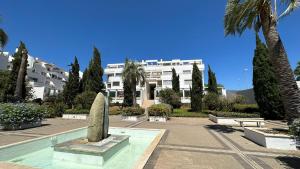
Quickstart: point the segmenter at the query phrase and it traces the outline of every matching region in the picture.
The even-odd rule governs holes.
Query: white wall
[[[8,64],[8,53],[6,52],[0,52],[0,70],[7,70],[8,66],[7,68]]]

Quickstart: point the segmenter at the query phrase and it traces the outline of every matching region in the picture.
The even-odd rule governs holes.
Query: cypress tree
[[[297,66],[294,71],[295,77],[296,75],[296,80],[299,81],[300,81],[300,60],[297,64]]]
[[[275,75],[274,68],[271,62],[269,57],[269,53],[268,49],[264,43],[262,43],[258,35],[256,35],[256,45],[255,54],[253,60],[253,84],[254,88],[255,98],[260,110],[261,116],[267,119],[282,119],[284,116],[284,109],[283,105],[279,91],[278,83]]]
[[[123,106],[127,107],[129,106],[133,106],[133,93],[132,91],[130,82],[128,77],[123,77],[123,85],[124,95],[123,102]],[[125,63],[125,67],[129,65],[127,64],[130,64],[128,59],[126,57]]]
[[[16,84],[22,59],[22,51],[25,50],[26,50],[25,44],[21,41],[19,46],[16,52],[14,53],[12,63],[12,70],[10,71],[9,78],[7,86],[7,90],[5,92],[5,100],[11,101],[13,100],[11,100],[14,95],[16,87]],[[24,87],[26,91],[26,86],[22,86]],[[27,71],[26,73],[25,71],[25,77],[26,75]]]
[[[85,88],[87,80],[88,73],[88,69],[86,68],[83,73],[82,79],[80,81],[80,93],[84,92],[85,90]]]
[[[71,69],[69,72],[69,77],[64,89],[64,92],[63,92],[66,103],[68,106],[73,108],[74,104],[74,100],[76,96],[79,92],[80,82],[79,71],[80,69],[78,61],[76,56],[75,55],[74,63],[71,64]]]
[[[196,63],[193,64],[192,81],[191,98],[191,109],[194,111],[202,111],[202,105],[203,89],[202,74],[198,67]]]
[[[208,65],[208,92],[218,94],[218,91],[216,78],[215,74],[211,69],[210,65]]]
[[[180,91],[179,76],[180,75],[177,75],[176,71],[173,67],[172,69],[172,89],[177,93],[181,92]]]
[[[97,92],[95,93],[104,92],[105,87],[102,78],[103,74],[103,69],[101,66],[101,57],[100,53],[96,47],[94,47],[93,56],[92,60],[90,61],[89,68],[88,68],[86,81],[85,90],[92,91]]]

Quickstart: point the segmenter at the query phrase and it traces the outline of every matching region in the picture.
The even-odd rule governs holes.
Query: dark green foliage
[[[76,96],[74,101],[77,109],[90,109],[92,105],[97,94],[98,93],[96,93],[92,91],[86,91]]]
[[[10,72],[8,71],[1,71],[0,69],[0,102],[2,102],[6,101],[6,100],[5,96],[7,92],[6,91],[8,86],[7,86],[8,84]]]
[[[65,85],[64,88],[63,93],[65,101],[65,102],[69,107],[70,108],[74,106],[74,100],[76,96],[79,92],[80,88],[80,83],[79,70],[80,70],[78,62],[77,57],[75,57],[74,61],[75,62],[71,64],[71,69],[69,72],[69,76],[68,80]]]
[[[214,72],[212,71],[210,66],[208,64],[208,92],[218,94],[218,90],[217,86],[218,88],[216,77]]]
[[[205,105],[208,110],[217,110],[219,105],[219,95],[215,93],[212,92],[208,93],[208,94],[204,96],[204,101]]]
[[[86,84],[87,80],[88,76],[87,78],[88,74],[88,69],[85,69],[83,73],[82,79],[80,81],[79,93],[81,93],[85,91]]]
[[[259,111],[258,105],[256,104],[234,104],[233,109],[234,112],[238,112],[251,113],[258,113]]]
[[[180,92],[180,88],[179,75],[177,75],[176,71],[173,67],[172,69],[172,87],[173,91],[176,91],[174,92],[179,93]]]
[[[124,107],[122,110],[122,115],[125,116],[136,116],[144,114],[144,111],[146,111],[142,108],[138,106],[134,106],[132,107]]]
[[[295,119],[291,125],[289,126],[289,130],[290,134],[298,138],[299,140],[300,136],[300,119],[298,118],[299,119]]]
[[[171,105],[174,108],[179,108],[181,105],[181,98],[179,94],[179,93],[174,92],[174,90],[167,88],[165,89],[164,89],[159,92],[159,96],[160,102]]]
[[[124,98],[123,102],[123,106],[127,107],[129,106],[133,106],[133,94],[131,88],[130,82],[129,82],[128,78],[125,78],[123,81]]]
[[[17,81],[18,75],[20,68],[22,57],[22,52],[25,48],[26,50],[25,44],[22,42],[20,42],[20,44],[16,53],[14,53],[12,63],[12,69],[10,72],[7,88],[5,95],[5,99],[8,101],[14,101],[14,95],[16,87],[16,83]],[[24,95],[24,99],[26,95],[26,89],[25,83],[24,86],[23,86],[25,90],[22,90],[25,92]],[[26,74],[25,75],[26,77]]]
[[[274,69],[269,59],[269,53],[267,48],[261,41],[257,34],[256,40],[256,44],[255,55],[253,59],[253,84],[254,88],[255,98],[258,104],[260,110],[261,116],[267,119],[280,119],[284,118],[284,109],[280,94],[279,93],[278,83],[275,76]]]
[[[203,91],[203,87],[202,74],[198,67],[196,63],[193,64],[192,80],[191,97],[191,109],[194,111],[202,111],[202,103]]]
[[[88,69],[86,73],[86,77],[84,77],[84,87],[86,91],[93,91],[97,93],[102,92],[104,92],[105,87],[103,81],[102,77],[103,75],[103,69],[101,65],[101,57],[100,53],[96,47],[94,47],[93,56],[92,60],[90,61]]]
[[[299,63],[298,61],[297,66],[294,71],[295,76],[297,81],[300,81],[300,61]]]
[[[61,117],[65,112],[66,106],[64,103],[64,98],[62,94],[58,94],[58,95],[49,96],[43,101],[42,106],[46,111],[45,116],[47,118]]]
[[[172,106],[168,104],[156,104],[152,105],[150,108],[149,106],[148,112],[149,116],[158,116],[169,117],[173,110],[172,111]]]
[[[122,111],[120,107],[118,106],[113,106],[109,107],[109,115],[118,115],[122,113]]]
[[[8,37],[4,30],[0,28],[0,50],[2,50],[2,49],[6,44],[8,40]]]
[[[64,114],[89,114],[90,112],[90,110],[88,109],[67,109]]]
[[[30,104],[26,104],[20,103],[22,104],[3,103],[5,104],[0,104],[0,124],[4,126],[8,126],[11,125],[16,127],[14,128],[18,128],[18,126],[25,123],[26,124],[37,122],[43,120],[44,116],[44,112],[40,107],[39,105]]]

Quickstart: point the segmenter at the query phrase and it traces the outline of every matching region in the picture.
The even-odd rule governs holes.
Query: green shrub
[[[214,110],[218,109],[220,102],[219,95],[215,93],[208,93],[208,94],[204,96],[204,101],[205,107],[209,110]]]
[[[289,127],[290,134],[296,137],[300,138],[300,118],[296,119],[295,119],[291,125]]]
[[[113,107],[109,107],[109,115],[118,115],[122,113],[122,111],[120,107],[118,106],[111,106]]]
[[[122,115],[125,116],[136,116],[144,114],[144,109],[137,106],[133,107],[124,107],[122,110]]]
[[[55,105],[50,105],[44,104],[40,106],[40,110],[41,108],[45,113],[45,118],[50,118],[61,117],[65,112],[66,105],[63,103],[58,103]]]
[[[255,113],[248,113],[232,112],[227,112],[211,111],[207,111],[208,114],[211,114],[218,117],[225,117],[240,118],[259,118],[260,116],[259,114]]]
[[[170,116],[175,117],[208,117],[208,114],[201,112],[195,112],[188,110],[190,109],[185,108],[181,108],[179,109],[174,109]]]
[[[181,99],[180,94],[175,92],[171,89],[167,89],[169,88],[165,89],[164,89],[159,92],[159,96],[160,102],[171,105],[172,106],[174,107],[172,108],[179,108],[181,105]]]
[[[25,104],[23,103],[19,104],[3,103],[5,104],[0,104],[0,124],[2,124],[4,126],[9,125],[18,126],[22,124],[38,122],[43,120],[45,112],[44,111],[39,105],[31,104]]]
[[[238,112],[251,113],[258,113],[259,111],[259,109],[257,105],[255,104],[234,104],[233,109],[234,112]]]
[[[158,116],[169,117],[169,116],[172,112],[172,107],[170,105],[166,104],[154,104],[156,105],[151,105],[153,106],[149,107],[148,112],[149,116]]]
[[[64,114],[89,114],[90,112],[90,110],[88,109],[67,109]]]
[[[90,91],[86,91],[76,96],[74,101],[76,106],[74,106],[78,109],[90,109],[92,104],[93,104],[95,98],[97,94],[98,93]]]

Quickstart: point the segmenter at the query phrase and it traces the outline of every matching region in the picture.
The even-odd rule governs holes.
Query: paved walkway
[[[238,169],[242,168],[251,169],[257,169],[264,168],[268,169],[275,168],[299,168],[300,164],[300,151],[287,151],[267,149],[252,142],[243,137],[243,129],[236,127],[228,127],[216,125],[206,118],[173,118],[166,123],[153,123],[143,120],[139,122],[127,122],[121,121],[119,116],[110,116],[110,126],[117,127],[152,128],[159,128],[168,129],[148,161],[144,168],[148,169],[220,169],[228,168],[229,169]],[[26,140],[73,129],[86,126],[88,121],[80,120],[64,120],[59,118],[57,119],[49,119],[45,121],[43,127],[19,131],[9,132],[0,130],[0,146],[19,141]]]

